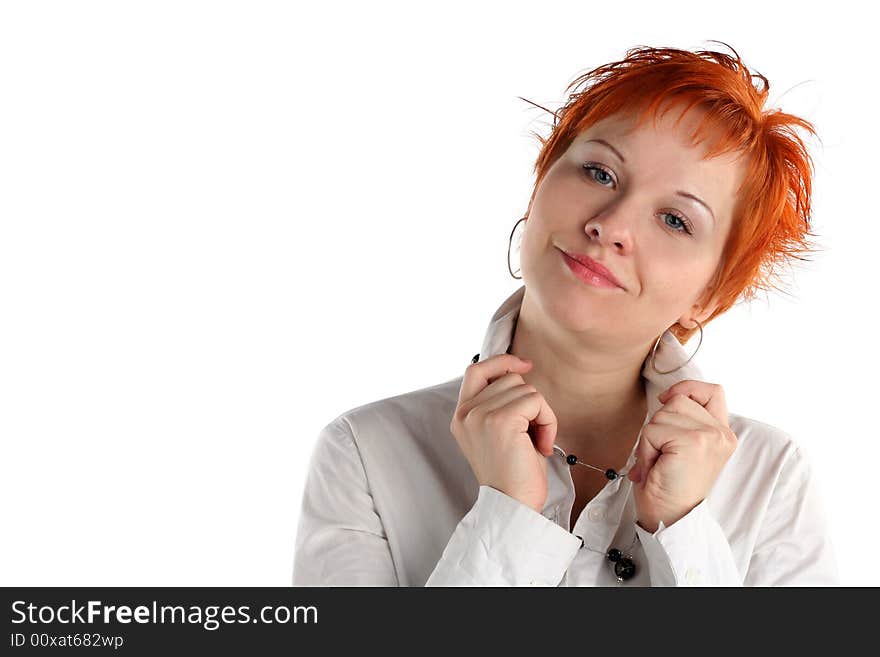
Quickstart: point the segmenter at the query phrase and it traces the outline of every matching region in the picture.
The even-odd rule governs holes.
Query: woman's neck
[[[594,465],[618,468],[623,466],[636,441],[647,414],[647,398],[643,387],[642,394],[622,410],[618,409],[616,416],[606,415],[597,415],[591,418],[579,417],[573,420],[553,407],[552,401],[547,400],[557,415],[558,425],[556,444],[568,454],[576,454],[578,458]]]
[[[567,452],[571,451],[613,456],[632,448],[647,413],[646,383],[641,374],[648,345],[623,347],[606,341],[601,344],[577,343],[572,335],[543,324],[527,293],[514,326],[512,339],[508,352],[533,361],[532,369],[522,375],[524,381],[534,386],[544,397],[558,419],[558,445]]]

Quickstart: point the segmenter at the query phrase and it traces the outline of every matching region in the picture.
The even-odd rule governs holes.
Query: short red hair
[[[637,124],[641,125],[648,116],[657,116],[657,110],[667,100],[707,110],[692,138],[695,144],[707,128],[720,135],[706,154],[706,158],[733,151],[745,153],[749,159],[746,177],[738,192],[738,210],[710,288],[719,304],[707,321],[727,311],[742,294],[743,300],[752,300],[758,291],[771,288],[779,266],[793,259],[810,260],[803,256],[816,250],[809,243],[810,213],[813,163],[804,143],[793,128],[800,127],[816,136],[812,123],[777,109],[763,111],[770,85],[764,75],[750,73],[734,49],[735,58],[719,52],[640,46],[626,51],[625,59],[600,66],[577,78],[565,90],[575,89],[566,104],[554,113],[553,131],[547,140],[534,133],[543,146],[533,167],[537,176],[528,209],[545,174],[579,134],[598,121],[620,112],[633,112],[640,108]],[[677,323],[669,329],[684,344],[697,329],[686,329]],[[761,90],[752,83],[755,78],[764,81]]]

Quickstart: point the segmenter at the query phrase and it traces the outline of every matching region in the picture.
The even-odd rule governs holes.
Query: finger
[[[537,417],[532,420],[535,427],[535,442],[539,452],[546,457],[552,456],[554,451],[553,447],[555,443],[558,427],[557,417],[542,395],[540,401],[541,403]]]
[[[474,410],[483,415],[487,415],[492,412],[499,410],[521,397],[532,394],[537,391],[532,384],[522,383],[509,388],[496,391],[474,407]],[[491,388],[487,388],[482,392],[491,391]]]
[[[704,408],[714,418],[728,425],[728,414],[725,394],[722,385],[689,379],[680,381],[670,387],[658,395],[658,400],[665,405],[675,394],[681,394],[691,399]]]
[[[636,465],[633,469],[633,476],[629,478],[635,481],[643,481],[662,453],[673,453],[677,451],[676,443],[682,434],[681,428],[673,425],[660,424],[649,422],[643,426],[636,451]]]
[[[501,392],[492,397],[474,409],[483,419],[491,413],[505,413],[505,424],[513,432],[517,432],[530,440],[538,451],[546,456],[552,454],[552,442],[555,436],[556,419],[543,397],[529,384],[523,384]],[[529,429],[533,424],[535,429],[531,435]],[[548,434],[551,440],[548,447]]]
[[[458,401],[460,406],[463,401],[471,400],[475,396],[495,379],[508,373],[513,372],[521,373],[526,372],[532,367],[531,363],[511,354],[500,354],[481,361],[470,364],[466,369],[460,390]]]
[[[660,409],[653,415],[650,421],[652,423],[673,426],[683,429],[695,429],[703,427],[708,423],[714,425],[715,421],[703,407],[687,398],[680,398],[685,402],[677,409],[666,407]]]
[[[643,426],[642,433],[647,426],[657,427],[662,426],[672,428],[677,433],[686,430],[698,429],[706,424],[706,418],[699,414],[708,415],[707,411],[701,406],[689,398],[677,397],[673,395],[661,409],[657,410],[647,423]],[[629,479],[635,482],[639,482],[656,461],[664,444],[657,439],[660,433],[653,429],[650,436],[640,435],[638,445],[636,449],[636,463],[629,471]],[[682,400],[687,403],[682,404]]]
[[[545,456],[552,456],[558,425],[558,419],[541,393],[534,392],[534,387],[529,384],[525,384],[497,396],[500,398],[516,391],[525,391],[522,395],[510,394],[511,399],[500,406],[507,406],[514,413],[519,414],[525,423],[527,434],[529,425],[534,427],[532,439],[537,451]]]
[[[483,404],[496,396],[500,393],[526,384],[520,373],[509,373],[496,378],[476,395],[469,400],[466,400],[460,404],[459,409],[460,414],[465,415],[472,409]]]
[[[645,428],[647,424],[642,427],[639,435],[636,448],[635,464],[628,474],[628,478],[635,482],[639,482],[643,480],[647,472],[659,456],[659,451],[648,440],[645,435]]]

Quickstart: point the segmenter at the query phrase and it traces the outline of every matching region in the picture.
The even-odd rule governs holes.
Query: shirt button
[[[593,521],[599,521],[603,519],[605,515],[604,510],[600,507],[594,507],[589,510],[588,515],[589,519]]]
[[[693,568],[688,568],[685,574],[685,579],[688,584],[696,584],[700,582],[700,570]]]
[[[542,580],[531,580],[529,583],[530,586],[548,586],[550,585]]]

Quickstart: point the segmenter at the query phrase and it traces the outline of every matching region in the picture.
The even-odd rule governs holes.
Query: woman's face
[[[650,342],[678,320],[686,328],[694,328],[693,317],[703,321],[715,307],[694,307],[716,271],[736,207],[735,191],[745,175],[745,159],[732,152],[709,160],[700,160],[712,138],[697,146],[691,146],[689,136],[704,110],[691,110],[676,128],[673,124],[680,114],[680,106],[668,111],[655,125],[651,117],[637,130],[632,119],[619,114],[597,123],[579,135],[546,173],[534,197],[521,244],[520,265],[524,284],[545,315],[569,329],[617,343]],[[573,275],[561,251],[588,255],[608,268],[623,287],[606,288],[589,285]],[[678,191],[696,196],[709,206],[682,195]]]

